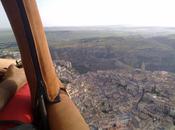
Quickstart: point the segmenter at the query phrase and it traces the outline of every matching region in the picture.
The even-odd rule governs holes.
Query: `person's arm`
[[[3,6],[6,12],[10,22],[16,38],[21,54],[22,60],[26,74],[27,79],[29,83],[32,100],[32,105],[33,111],[38,111],[33,115],[40,116],[48,116],[48,121],[51,130],[89,130],[89,128],[78,109],[67,95],[62,95],[64,94],[59,95],[60,90],[64,88],[64,87],[58,78],[55,71],[52,60],[49,50],[47,41],[43,26],[40,17],[36,2],[35,0],[1,0]],[[43,126],[47,123],[46,120],[41,121],[34,117],[34,121],[35,123]],[[41,111],[37,108],[42,108],[45,110],[44,104],[47,108],[47,112],[40,113]],[[61,96],[61,101],[58,100],[58,96]],[[38,101],[42,101],[39,105]]]
[[[4,78],[4,76],[7,71],[7,69],[11,64],[15,64],[15,60],[13,59],[6,59],[0,58],[0,83]]]
[[[12,59],[6,59],[0,58],[0,69],[8,68],[11,64],[15,64],[16,62],[16,60]]]
[[[3,80],[0,84],[0,110],[5,106],[11,97],[15,94],[17,90],[23,86],[26,82],[26,79],[25,74],[23,69],[19,69],[14,65],[10,65],[8,68],[6,73],[5,74],[5,80]]]

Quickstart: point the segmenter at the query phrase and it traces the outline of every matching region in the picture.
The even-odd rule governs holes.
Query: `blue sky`
[[[44,26],[84,26],[105,25],[121,25],[144,26],[162,26],[175,27],[175,0],[36,0],[38,4],[39,9]],[[3,10],[0,4],[0,28],[8,28],[9,26],[8,21]]]

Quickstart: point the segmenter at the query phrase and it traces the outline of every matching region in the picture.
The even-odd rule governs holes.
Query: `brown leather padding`
[[[25,28],[17,2],[21,1],[24,6],[25,12],[27,15],[28,23],[29,21],[31,31],[35,46],[37,49],[37,57],[39,62],[39,66],[41,70],[42,75],[48,96],[48,97],[52,102],[58,94],[60,88],[63,87],[60,81],[57,77],[53,65],[49,51],[46,38],[44,31],[39,14],[36,4],[35,0],[1,0],[11,24],[13,30],[15,34],[21,54],[26,76],[30,86],[32,97],[32,101],[36,101],[37,95],[37,88],[38,90],[37,81],[37,76],[35,72],[34,64],[32,61],[31,53],[30,51],[29,44],[31,44],[26,35]],[[65,94],[60,94],[61,99],[60,103],[51,104],[47,104],[47,109],[49,122],[51,130],[89,130],[88,126],[81,115],[79,111],[68,96]],[[35,108],[36,102],[33,102],[33,108]]]
[[[33,109],[34,109],[36,102],[34,101],[36,101],[37,83],[34,66],[32,62],[32,60],[29,47],[28,45],[28,41],[26,37],[24,28],[23,24],[18,7],[16,0],[1,0],[2,3],[7,15],[14,33],[15,37],[17,41],[18,45],[21,55],[21,57],[24,67],[27,79],[29,84],[32,97],[32,99]]]
[[[60,94],[61,100],[61,102],[56,104],[48,105],[47,109],[48,113],[48,117],[50,121],[49,124],[51,130],[89,130],[89,127],[84,120],[82,116],[81,116],[79,111],[70,99],[66,94]]]
[[[41,20],[39,14],[36,4],[35,0],[22,0],[26,13],[28,22],[29,23],[35,46],[39,64],[43,80],[45,87],[46,92],[50,101],[54,101],[56,97],[57,97],[59,92],[59,88],[63,86],[59,80],[58,79],[55,70],[48,47],[47,41],[44,30],[42,26]],[[31,57],[28,44],[29,46],[30,42],[26,39],[24,25],[22,19],[20,15],[19,8],[17,4],[16,0],[2,0],[2,2],[10,20],[13,29],[21,52],[23,64],[26,71],[27,78],[30,84],[32,92],[32,95],[36,95],[36,82],[34,84],[34,80],[35,82],[37,78],[32,76],[34,73],[34,67],[31,60]]]
[[[48,96],[48,97],[52,102],[58,95],[60,86],[61,87],[63,87],[62,83],[58,79],[51,57],[47,42],[46,36],[43,27],[39,25],[42,25],[40,17],[35,0],[23,0],[24,5],[31,29],[33,36],[34,41],[37,53],[39,63],[42,75],[47,92]]]

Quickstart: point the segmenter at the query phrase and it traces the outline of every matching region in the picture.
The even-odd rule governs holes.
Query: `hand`
[[[13,59],[4,59],[0,58],[0,81],[1,83],[4,79],[5,74],[7,71],[7,69],[11,64],[15,64],[15,60]]]
[[[13,65],[10,65],[7,69],[5,74],[4,79],[0,84],[0,109],[2,109],[5,105],[16,92],[19,88],[20,88],[26,83],[26,79],[25,74],[23,69],[20,69],[16,67],[16,66],[12,64]]]
[[[0,69],[0,83],[4,78],[5,74],[7,71],[7,69]]]
[[[0,58],[0,69],[8,68],[11,64],[15,64],[16,62],[16,60],[14,59],[4,59]]]
[[[13,64],[11,65],[7,68],[7,70],[5,74],[5,79],[9,79],[12,80],[17,84],[18,88],[19,88],[25,84],[26,82],[26,78],[25,73],[23,68],[18,68]]]

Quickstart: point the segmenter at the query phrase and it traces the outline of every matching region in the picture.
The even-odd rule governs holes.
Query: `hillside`
[[[71,27],[67,28],[47,28],[46,32],[53,60],[56,65],[56,69],[59,77],[67,88],[72,99],[78,107],[85,119],[93,130],[103,129],[106,130],[158,130],[168,130],[175,127],[175,93],[175,73],[175,28],[166,28],[150,27],[146,28],[140,27],[122,27],[112,26],[110,27],[91,27],[75,28]],[[20,58],[20,54],[14,37],[12,32],[8,31],[0,31],[0,57],[5,57]]]

